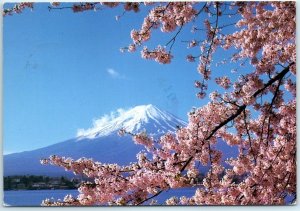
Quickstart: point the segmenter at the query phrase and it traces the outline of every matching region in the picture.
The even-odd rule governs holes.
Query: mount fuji
[[[55,144],[42,148],[34,150],[4,155],[3,161],[4,167],[4,176],[17,175],[35,175],[58,176],[71,176],[74,174],[59,167],[48,165],[40,165],[40,159],[47,158],[51,155],[58,155],[77,159],[82,157],[91,158],[96,161],[104,163],[116,163],[123,165],[136,161],[136,154],[140,151],[144,149],[141,145],[136,145],[129,135],[121,137],[118,135],[118,131],[123,128],[128,132],[137,133],[146,130],[147,134],[158,138],[166,132],[175,132],[178,126],[186,126],[186,122],[176,117],[169,112],[163,111],[152,105],[141,105],[128,110],[119,109],[117,112],[106,115],[99,119],[94,121],[93,126],[88,129],[80,129],[77,133],[77,137]],[[220,140],[215,147],[222,151],[225,158],[236,157],[238,152],[236,148],[228,146],[224,141]]]
[[[94,121],[92,128],[78,130],[77,137],[49,146],[35,150],[5,155],[3,160],[4,166],[4,176],[15,175],[30,175],[67,176],[71,174],[58,167],[47,165],[45,166],[40,164],[40,158],[47,158],[51,155],[56,155],[70,157],[77,159],[81,157],[92,158],[103,163],[117,163],[122,165],[127,164],[136,160],[136,154],[144,148],[135,144],[130,136],[118,137],[118,131],[123,128],[129,132],[136,133],[144,130],[152,136],[157,137],[168,131],[174,132],[178,126],[183,126],[187,125],[184,121],[165,111],[163,111],[152,105],[141,105],[128,110],[119,109],[118,111]]]

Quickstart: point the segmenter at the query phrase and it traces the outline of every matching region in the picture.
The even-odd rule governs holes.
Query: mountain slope
[[[120,111],[117,117],[110,117],[106,116],[96,121],[91,129],[81,130],[78,133],[78,137],[62,142],[46,147],[31,151],[10,154],[4,156],[4,176],[25,174],[46,175],[54,176],[57,175],[70,175],[70,173],[66,172],[62,169],[54,166],[42,166],[39,161],[42,158],[46,158],[53,154],[77,159],[81,157],[92,158],[97,161],[109,163],[127,164],[136,160],[136,154],[143,149],[142,146],[135,145],[130,136],[120,137],[116,134],[121,128],[125,128],[128,131],[135,133],[144,129],[150,134],[154,136],[159,136],[168,131],[175,131],[177,126],[184,126],[185,122],[167,112],[159,110],[158,108],[152,105],[145,105],[135,107],[127,111]]]

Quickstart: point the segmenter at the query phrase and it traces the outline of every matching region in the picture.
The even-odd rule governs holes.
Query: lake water
[[[55,200],[59,199],[63,199],[65,195],[72,194],[73,196],[77,196],[79,191],[75,190],[19,190],[17,191],[4,191],[4,203],[8,206],[40,206],[40,205],[42,201],[43,200],[47,198],[54,198]],[[173,196],[178,196],[176,197],[185,196],[190,197],[194,195],[196,188],[182,188],[180,189],[176,189],[161,193],[160,195],[155,198],[160,203],[162,203],[167,199]]]
[[[4,203],[9,206],[40,206],[41,203],[44,199],[49,198],[59,199],[63,199],[65,195],[69,194],[76,195],[78,194],[77,188],[76,190],[28,190],[8,191],[4,191]]]

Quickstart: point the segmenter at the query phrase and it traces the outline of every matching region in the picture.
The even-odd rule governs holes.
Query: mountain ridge
[[[49,157],[54,154],[60,156],[71,157],[75,159],[82,157],[93,158],[93,160],[105,163],[116,163],[123,165],[136,161],[136,154],[143,149],[143,146],[135,144],[130,136],[121,137],[117,134],[120,128],[124,128],[129,132],[136,133],[144,129],[153,136],[158,137],[168,131],[175,132],[177,126],[183,126],[187,124],[183,121],[170,113],[159,109],[155,106],[150,104],[146,105],[137,106],[128,110],[119,110],[117,115],[104,116],[90,128],[82,131],[81,135],[52,145],[29,151],[15,153],[4,155],[3,159],[4,167],[4,176],[29,174],[36,175],[45,175],[52,176],[61,175],[70,176],[70,173],[66,173],[63,169],[55,166],[44,166],[40,164],[40,159]]]

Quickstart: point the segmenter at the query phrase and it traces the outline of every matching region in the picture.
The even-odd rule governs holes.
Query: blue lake
[[[4,191],[4,203],[8,206],[40,206],[41,203],[44,199],[49,198],[59,199],[63,199],[65,195],[70,194],[75,195],[79,194],[77,190],[19,190],[17,191]]]
[[[5,206],[40,206],[40,205],[42,201],[43,200],[47,198],[54,198],[55,200],[59,199],[63,199],[65,195],[70,194],[74,196],[78,196],[78,191],[76,190],[19,190],[17,191],[4,191],[4,200]],[[178,196],[176,197],[185,196],[190,197],[194,195],[196,188],[183,188],[179,189],[176,189],[161,193],[160,195],[154,198],[155,199],[160,203],[162,203],[167,199],[173,196]]]

